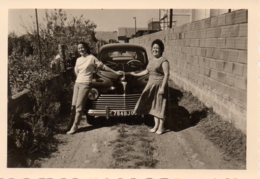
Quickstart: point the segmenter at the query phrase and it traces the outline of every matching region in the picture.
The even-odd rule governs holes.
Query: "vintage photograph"
[[[242,9],[167,9],[161,9],[156,9],[8,9],[8,71],[7,164],[7,168],[68,168],[101,169],[208,169],[247,170],[247,117],[248,9]]]

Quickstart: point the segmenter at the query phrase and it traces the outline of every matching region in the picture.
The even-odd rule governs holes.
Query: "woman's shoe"
[[[77,126],[73,126],[66,134],[70,135],[75,133],[77,130]]]
[[[149,130],[149,132],[154,133],[156,132],[157,128],[153,128]]]
[[[163,134],[165,131],[166,130],[159,131],[158,129],[155,133],[159,135]]]

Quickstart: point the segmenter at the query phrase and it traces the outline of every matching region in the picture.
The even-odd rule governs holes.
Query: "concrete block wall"
[[[197,21],[157,33],[151,34],[136,38],[130,40],[130,43],[138,44],[146,47],[149,57],[151,57],[151,42],[156,38],[163,40],[165,45],[165,51],[164,56],[169,60],[171,69],[171,79],[178,85],[188,91],[190,91],[209,107],[212,107],[214,111],[222,116],[226,120],[231,122],[245,133],[246,131],[246,115],[247,93],[247,19],[248,14],[247,10],[238,10],[226,14]]]

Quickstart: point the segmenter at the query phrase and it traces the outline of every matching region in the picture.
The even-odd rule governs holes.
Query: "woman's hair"
[[[153,41],[151,45],[151,49],[155,43],[156,44],[160,47],[161,51],[162,54],[164,51],[164,45],[162,41],[163,40],[157,39]]]
[[[79,44],[77,45],[82,44],[88,54],[90,54],[91,53],[89,45],[85,42],[82,41],[78,43]]]

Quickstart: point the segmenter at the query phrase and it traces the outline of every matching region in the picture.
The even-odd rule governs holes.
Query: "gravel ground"
[[[224,121],[210,109],[209,109],[189,92],[186,92],[174,85],[171,85],[170,92],[168,118],[166,124],[167,132],[161,135],[147,132],[153,124],[151,117],[139,118],[123,118],[113,119],[98,126],[92,126],[87,124],[84,119],[81,123],[79,132],[73,135],[58,134],[54,137],[59,142],[56,152],[51,153],[49,157],[42,158],[35,162],[35,167],[48,168],[139,168],[168,169],[246,169],[246,136],[240,131],[234,128],[232,124]]]

